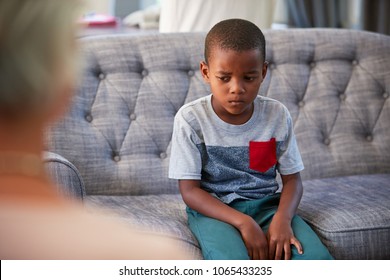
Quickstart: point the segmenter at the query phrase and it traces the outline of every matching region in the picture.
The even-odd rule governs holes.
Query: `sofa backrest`
[[[203,82],[199,69],[199,63],[203,58],[203,44],[205,33],[162,34],[150,33],[89,37],[82,39],[83,55],[86,59],[84,71],[70,111],[63,119],[48,131],[47,148],[71,161],[79,170],[83,177],[87,194],[138,195],[169,193],[178,193],[177,181],[167,179],[170,150],[170,144],[174,115],[183,104],[210,93],[208,86]],[[390,173],[390,37],[362,31],[327,29],[291,29],[287,30],[266,30],[268,73],[259,93],[279,100],[285,104],[292,115],[296,137],[306,167],[301,176],[305,179],[369,173]]]

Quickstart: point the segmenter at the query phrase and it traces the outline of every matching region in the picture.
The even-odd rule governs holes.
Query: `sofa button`
[[[352,63],[353,67],[354,66],[358,65],[358,61],[357,60],[353,60]]]
[[[114,155],[113,159],[115,162],[119,162],[121,160],[120,156],[116,154],[117,155]]]
[[[305,106],[305,102],[303,100],[298,102],[298,106],[301,108]]]
[[[144,69],[141,74],[143,77],[147,76],[148,74],[148,70]]]
[[[272,62],[269,66],[270,69],[272,70],[276,69],[276,65],[273,63]]]
[[[389,93],[385,92],[383,94],[383,98],[385,99],[389,98]]]
[[[105,74],[104,73],[100,73],[98,76],[100,80],[106,79],[105,78]]]
[[[370,134],[366,136],[366,141],[371,142],[373,141],[373,136]]]
[[[134,121],[135,119],[136,121],[136,113],[135,115],[134,113],[130,115],[130,120]]]
[[[188,72],[188,76],[190,76],[190,77],[194,76],[195,72],[193,70],[189,70]]]
[[[92,115],[89,114],[85,116],[86,121],[88,122],[92,122],[93,118]]]
[[[316,64],[315,62],[311,62],[310,65],[311,68],[313,68],[317,65]]]
[[[165,152],[161,152],[163,153],[160,153],[160,158],[162,159],[166,159],[167,158],[167,154]]]
[[[328,146],[329,144],[330,146],[331,140],[329,138],[325,138],[324,140],[324,144]]]
[[[344,94],[340,94],[339,97],[341,101],[345,101],[346,99],[346,95]]]

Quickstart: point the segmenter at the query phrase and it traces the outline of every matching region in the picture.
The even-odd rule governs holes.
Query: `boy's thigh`
[[[245,245],[238,230],[231,225],[215,219],[207,217],[191,209],[187,209],[189,227],[194,235],[197,239],[202,251],[203,256],[205,259],[224,260],[248,260],[249,258]]]

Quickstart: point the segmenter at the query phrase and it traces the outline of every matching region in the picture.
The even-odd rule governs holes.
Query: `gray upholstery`
[[[187,219],[185,209],[185,205],[182,201],[180,194],[162,194],[158,195],[134,196],[123,196],[95,195],[87,196],[86,205],[89,207],[104,207],[115,211],[120,218],[134,227],[143,230],[145,227],[155,232],[167,235],[181,242],[184,249],[195,259],[201,259],[202,257],[197,241],[193,236],[187,225]]]
[[[388,174],[360,175],[310,180],[304,182],[305,189],[298,213],[308,222],[321,238],[330,251],[333,256],[338,259],[390,259],[390,248],[387,243],[390,239],[390,200],[389,191],[390,173]]]
[[[305,166],[302,177],[305,181],[305,194],[299,211],[310,223],[337,258],[390,258],[389,242],[372,241],[377,238],[390,240],[389,220],[380,220],[381,216],[389,217],[390,179],[376,174],[390,174],[390,43],[390,37],[361,31],[326,29],[292,29],[288,30],[266,30],[268,73],[259,93],[279,100],[287,106],[293,116],[295,132]],[[185,225],[184,205],[178,194],[177,181],[167,179],[171,135],[174,115],[183,104],[210,93],[198,70],[203,54],[204,33],[156,34],[130,34],[83,38],[82,43],[86,66],[72,107],[66,117],[48,132],[47,149],[64,157],[77,167],[85,184],[88,203],[112,208],[133,223],[149,224],[154,229],[172,234],[194,248],[190,249],[196,259],[200,256],[193,239]],[[378,215],[366,217],[354,209],[354,205],[361,210],[378,204]],[[331,199],[347,195],[349,204],[336,207]],[[347,217],[355,217],[353,227],[360,230],[351,232],[342,221]],[[325,202],[323,207],[316,207],[315,201]],[[372,230],[381,227],[381,233]],[[359,249],[353,250],[355,244],[359,244]],[[369,192],[370,204],[366,199]],[[328,196],[331,189],[333,196]]]
[[[59,193],[67,198],[83,200],[85,196],[85,189],[83,181],[81,176],[79,172],[75,166],[63,157],[59,155],[52,152],[44,152],[43,159],[45,164],[45,168],[48,174],[53,180],[56,184],[55,185]]]

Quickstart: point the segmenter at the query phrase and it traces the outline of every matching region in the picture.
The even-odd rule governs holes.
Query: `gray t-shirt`
[[[286,107],[276,100],[260,96],[254,100],[254,111],[249,121],[241,125],[234,125],[226,123],[217,116],[212,107],[211,101],[212,95],[208,95],[185,105],[179,110],[175,117],[169,172],[169,178],[174,179],[201,180],[201,188],[215,196],[225,203],[230,203],[237,199],[258,199],[274,193],[278,190],[278,184],[276,180],[276,171],[285,175],[292,174],[303,170],[303,163],[297,145],[293,130],[291,117]]]

